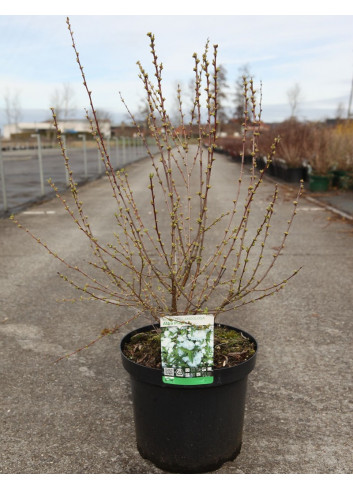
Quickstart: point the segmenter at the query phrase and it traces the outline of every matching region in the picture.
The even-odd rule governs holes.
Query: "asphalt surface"
[[[66,268],[46,253],[35,241],[7,219],[0,219],[0,405],[1,419],[0,442],[0,474],[35,473],[155,474],[163,472],[140,456],[135,445],[132,406],[128,376],[122,367],[119,352],[119,341],[127,331],[146,324],[142,319],[65,361],[53,363],[58,357],[88,343],[104,328],[110,328],[127,318],[128,311],[121,311],[105,304],[64,301],[77,293],[56,275]],[[259,345],[257,365],[249,377],[242,451],[235,461],[226,463],[216,474],[328,474],[351,473],[353,469],[352,430],[352,327],[353,227],[351,221],[328,210],[317,202],[302,198],[287,244],[272,275],[275,282],[297,268],[303,267],[283,291],[276,295],[222,316],[222,322],[242,328],[256,338]],[[18,219],[73,264],[84,266],[90,255],[89,246],[57,199],[30,208],[18,215]],[[95,232],[103,239],[109,239],[114,223],[114,204],[107,180],[103,178],[81,187],[80,193]],[[220,154],[216,156],[211,212],[216,216],[234,196],[233,182],[238,178],[239,166]],[[270,250],[276,247],[275,235],[282,235],[296,194],[292,187],[280,185],[279,200],[269,239]],[[146,159],[129,165],[129,178],[141,208],[149,206],[148,177],[151,167]],[[254,206],[254,216],[260,218],[273,190],[273,183],[265,180]],[[165,211],[161,206],[161,223]]]

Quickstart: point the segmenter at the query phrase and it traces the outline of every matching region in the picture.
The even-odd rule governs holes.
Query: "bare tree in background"
[[[56,89],[51,97],[51,105],[55,110],[56,115],[58,120],[67,120],[73,117],[76,108],[74,102],[74,91],[72,87],[68,81],[67,83],[63,83],[62,89]]]
[[[9,124],[14,124],[17,126],[22,116],[22,112],[20,102],[19,91],[14,92],[16,93],[11,93],[10,89],[7,89],[4,96],[5,106],[5,110],[7,122]]]
[[[235,95],[233,100],[235,105],[234,117],[243,122],[244,116],[244,80],[249,81],[254,76],[250,74],[250,68],[248,64],[243,64],[245,65],[240,66],[238,71],[239,75],[235,82]],[[252,110],[251,102],[249,99],[248,106],[248,115],[250,121],[252,114],[251,110]]]
[[[287,91],[287,96],[291,111],[291,118],[295,118],[297,113],[298,106],[302,99],[302,91],[300,86],[297,82],[294,86]]]
[[[189,80],[187,93],[188,95],[188,101],[190,105],[190,113],[192,113],[195,105],[195,86],[196,88],[195,79],[193,78]]]
[[[349,100],[347,114],[347,119],[350,119],[352,117],[352,113],[351,111],[352,107],[353,95],[353,77],[352,79],[351,88]]]
[[[93,128],[96,128],[96,121],[95,123],[96,119],[99,125],[101,130],[106,131],[108,131],[108,126],[106,126],[106,123],[109,123],[109,128],[110,134],[111,136],[111,127],[113,120],[113,114],[107,110],[106,110],[102,108],[99,108],[95,109],[95,116],[93,116],[93,114],[92,109],[88,111],[87,110],[86,117],[90,122],[93,126]]]
[[[225,104],[228,98],[226,90],[229,86],[227,82],[227,73],[226,69],[223,65],[219,65],[218,77],[217,81],[218,111],[218,117],[219,123],[218,128],[219,132],[223,123],[227,122],[228,118],[226,111]]]
[[[339,104],[337,106],[335,115],[336,119],[343,119],[345,111],[345,107],[343,102],[339,102]]]
[[[141,127],[142,127],[146,130],[148,129],[149,121],[150,108],[148,103],[145,99],[141,99],[138,107],[138,111],[136,115],[135,114],[135,119],[140,126]]]
[[[99,108],[95,111],[96,113],[96,115],[98,122],[109,122],[111,123],[113,119],[113,117],[112,113],[104,109],[99,109]]]

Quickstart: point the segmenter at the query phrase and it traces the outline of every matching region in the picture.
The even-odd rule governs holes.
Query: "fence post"
[[[116,158],[116,169],[120,168],[119,167],[119,153],[118,138],[116,137],[112,138],[115,140],[115,144]]]
[[[122,161],[123,159],[123,167],[126,163],[126,143],[125,139],[127,138],[123,137],[122,138],[122,142],[123,156]]]
[[[98,168],[97,166],[98,171],[98,175],[101,175],[102,171],[101,170],[101,166],[102,162],[101,157],[102,159],[101,153],[99,148],[97,151],[98,160],[97,158],[97,160]]]
[[[1,133],[0,135],[0,174],[1,182],[3,197],[3,201],[4,211],[6,211],[8,210],[7,201],[6,189],[5,180],[4,168],[3,163],[2,150],[1,137]]]
[[[110,162],[111,152],[110,139],[111,139],[110,135],[106,137],[107,143],[107,155],[108,153],[109,160]]]
[[[67,168],[65,164],[65,171],[66,185],[69,186],[69,173]],[[67,152],[66,143],[66,137],[63,133],[61,137],[62,139],[65,152]]]
[[[39,166],[40,184],[41,192],[41,196],[44,196],[44,179],[43,168],[42,155],[41,140],[39,132],[33,135],[37,138],[38,159]]]
[[[86,135],[84,134],[77,136],[82,139],[83,143],[83,152],[84,170],[84,175],[86,179],[88,178],[88,174],[87,159],[86,139]]]

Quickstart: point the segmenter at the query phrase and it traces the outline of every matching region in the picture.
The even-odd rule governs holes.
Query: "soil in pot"
[[[254,345],[249,338],[243,336],[241,332],[216,325],[214,331],[214,369],[218,368],[231,367],[239,364],[249,359],[255,353],[255,349]],[[152,368],[161,368],[161,333],[159,328],[145,332],[139,333],[131,337],[129,342],[125,343],[123,352],[127,358],[138,364]]]

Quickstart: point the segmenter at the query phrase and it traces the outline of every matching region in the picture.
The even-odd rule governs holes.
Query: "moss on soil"
[[[217,325],[215,325],[214,334],[214,369],[235,366],[249,359],[255,352],[255,346],[249,338],[243,336],[240,332]],[[161,333],[159,329],[155,330],[153,329],[147,332],[137,334],[131,337],[130,341],[124,345],[124,352],[125,356],[136,363],[153,368],[161,368],[161,343],[160,339]]]

